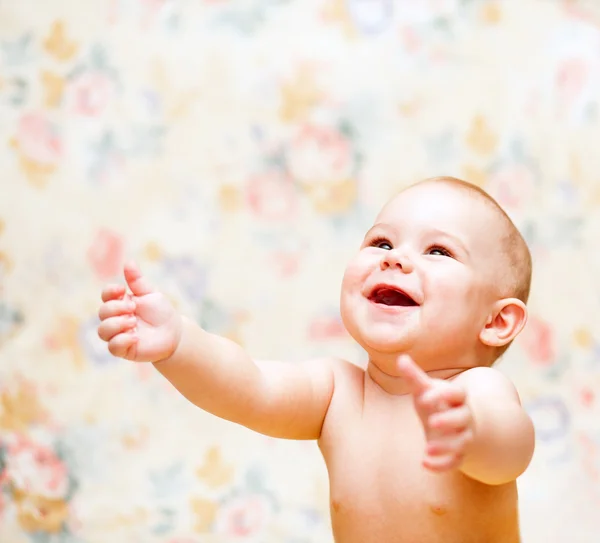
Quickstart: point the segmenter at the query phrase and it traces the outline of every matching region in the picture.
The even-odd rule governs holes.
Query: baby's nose
[[[396,268],[406,273],[410,273],[413,269],[412,263],[408,257],[404,254],[399,251],[394,249],[395,250],[386,251],[384,255],[381,260],[381,269],[383,270],[391,268]]]

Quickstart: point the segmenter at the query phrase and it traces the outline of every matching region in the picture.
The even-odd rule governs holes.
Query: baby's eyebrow
[[[447,239],[457,246],[468,255],[470,255],[465,243],[457,236],[445,231],[433,228],[428,231],[429,235],[437,237],[442,237]]]
[[[365,240],[375,231],[382,230],[386,230],[390,229],[385,227],[388,226],[383,223],[376,223],[365,233],[364,240]]]
[[[376,223],[366,232],[365,237],[366,237],[375,230],[382,229],[386,229],[390,227],[387,224],[383,223]]]

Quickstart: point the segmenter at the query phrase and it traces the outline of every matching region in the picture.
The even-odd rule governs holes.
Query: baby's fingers
[[[133,334],[124,334],[126,333],[115,336],[108,344],[108,351],[114,356],[127,359],[133,359],[135,353],[133,351],[138,340],[137,336]]]
[[[463,460],[463,455],[451,454],[447,455],[434,457],[428,456],[423,460],[423,466],[428,469],[434,472],[439,473],[459,468]]]
[[[98,313],[100,320],[104,320],[108,318],[115,317],[121,315],[131,314],[136,308],[135,303],[126,296],[126,299],[120,300],[112,300],[104,303],[101,306]]]
[[[426,450],[426,455],[429,457],[442,456],[450,454],[463,455],[472,440],[472,434],[469,430],[455,436],[449,437],[449,436],[430,441],[427,445]]]
[[[112,284],[104,287],[101,294],[102,300],[104,302],[111,300],[118,300],[124,297],[125,291],[125,286],[116,284]]]
[[[444,390],[442,391],[441,395],[443,400],[448,406],[452,407],[456,407],[464,404],[466,400],[466,392],[464,388],[458,385],[453,383]]]
[[[418,398],[418,404],[421,408],[431,412],[444,410],[464,404],[466,397],[465,391],[461,387],[444,383],[440,383],[435,387],[425,392],[422,396]]]
[[[452,433],[462,431],[469,427],[472,421],[471,412],[468,406],[464,405],[460,407],[434,413],[429,418],[429,426],[431,429],[438,430],[443,433],[449,432]]]
[[[105,341],[109,341],[117,335],[133,329],[136,325],[137,321],[136,317],[124,315],[125,316],[112,317],[102,321],[98,328],[98,334],[101,339]]]

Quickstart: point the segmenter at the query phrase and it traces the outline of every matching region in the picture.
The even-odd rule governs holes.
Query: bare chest
[[[396,516],[403,511],[413,515],[417,509],[428,510],[435,514],[444,514],[450,506],[453,490],[452,477],[435,475],[424,469],[421,464],[425,447],[425,441],[419,421],[411,409],[406,408],[394,413],[381,413],[377,416],[364,411],[360,417],[340,417],[339,424],[331,433],[330,447],[322,447],[329,474],[333,509],[366,512],[372,507],[380,513],[382,508],[393,510]]]
[[[389,405],[362,405],[360,410],[353,401],[333,413],[321,443],[321,448],[329,472],[331,517],[336,541],[344,543],[379,541],[386,543],[412,541],[430,542],[445,541],[497,541],[492,536],[481,540],[482,533],[502,524],[502,530],[509,529],[513,535],[504,533],[499,541],[518,541],[515,488],[488,487],[465,477],[459,472],[444,474],[434,474],[422,467],[425,440],[421,425],[407,398]]]

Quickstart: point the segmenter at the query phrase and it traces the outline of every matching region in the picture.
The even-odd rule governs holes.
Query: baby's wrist
[[[190,321],[185,317],[177,313],[176,320],[176,332],[175,337],[174,346],[170,354],[165,357],[155,361],[154,364],[166,364],[171,361],[178,356],[181,351],[181,347],[183,340],[184,333],[187,326]]]

